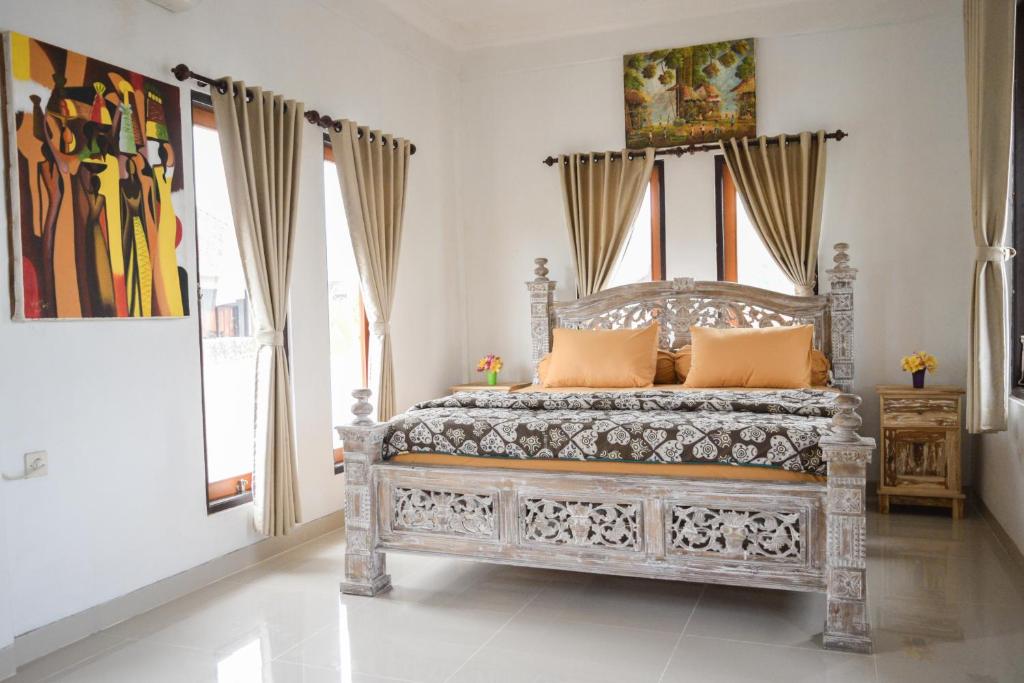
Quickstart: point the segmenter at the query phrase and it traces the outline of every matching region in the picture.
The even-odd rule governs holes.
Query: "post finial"
[[[849,265],[850,260],[849,249],[849,244],[844,242],[834,243],[833,267],[827,271],[834,279],[839,278],[846,278],[851,279],[855,278],[857,271]]]
[[[833,258],[834,262],[837,266],[841,264],[848,264],[849,260],[849,254],[847,253],[849,249],[849,244],[844,242],[840,242],[833,245],[836,252]]]
[[[545,266],[549,259],[541,257],[539,257],[534,259],[535,266],[534,271],[535,277],[534,282],[544,282],[548,280],[549,269]]]
[[[372,394],[371,390],[367,388],[360,388],[352,391],[352,395],[357,401],[351,406],[351,412],[357,417],[351,424],[355,426],[372,426],[376,423],[367,416],[373,412],[373,408],[368,400]]]
[[[847,443],[857,443],[861,441],[858,431],[862,425],[863,421],[861,417],[856,411],[862,401],[861,397],[855,394],[843,393],[836,398],[837,410],[832,419],[832,435],[834,440]]]

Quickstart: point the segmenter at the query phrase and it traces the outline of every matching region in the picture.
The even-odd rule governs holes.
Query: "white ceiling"
[[[467,49],[545,40],[574,35],[580,35],[730,13],[750,8],[791,4],[798,0],[378,0],[384,5],[421,30],[454,48]]]

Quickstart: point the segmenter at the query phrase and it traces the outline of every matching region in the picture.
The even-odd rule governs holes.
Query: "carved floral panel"
[[[607,503],[557,500],[545,498],[526,497],[521,499],[519,512],[521,536],[524,541],[587,547],[602,547],[622,550],[637,551],[641,549],[642,535],[642,519],[641,506],[637,503]]]
[[[755,560],[790,563],[803,563],[802,517],[800,511],[762,511],[729,509],[677,504],[670,507],[668,522],[668,547],[684,553],[731,559]]]
[[[493,495],[429,490],[403,487],[393,487],[393,512],[392,528],[401,531],[426,531],[489,539],[495,536],[495,503]]]
[[[643,327],[657,320],[661,326],[659,344],[662,348],[678,349],[690,342],[689,327],[694,326],[721,328],[758,328],[810,324],[815,325],[815,345],[820,348],[822,337],[823,315],[809,317],[787,314],[758,304],[708,296],[687,295],[683,296],[668,296],[659,300],[622,303],[598,314],[584,315],[566,312],[559,315],[558,324],[563,327],[579,329],[619,329]]]

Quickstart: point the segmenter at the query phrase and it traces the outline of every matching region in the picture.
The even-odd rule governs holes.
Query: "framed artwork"
[[[754,39],[749,38],[687,47],[624,55],[624,102],[626,147],[633,149],[649,147],[666,147],[693,143],[714,142],[724,138],[756,135],[756,92]]]
[[[7,195],[12,253],[13,315],[17,320],[179,317],[189,315],[188,276],[182,265],[182,226],[174,201],[180,201],[184,181],[179,87],[13,32],[3,35],[3,125],[9,164]]]

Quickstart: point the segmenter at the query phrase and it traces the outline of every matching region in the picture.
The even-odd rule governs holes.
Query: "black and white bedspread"
[[[553,393],[464,392],[421,403],[390,421],[382,455],[386,459],[407,451],[501,458],[622,461],[656,463],[694,463],[768,467],[825,476],[826,470],[819,444],[820,437],[829,433],[837,392],[811,389],[755,391],[719,390],[681,391],[644,390],[620,392]]]

